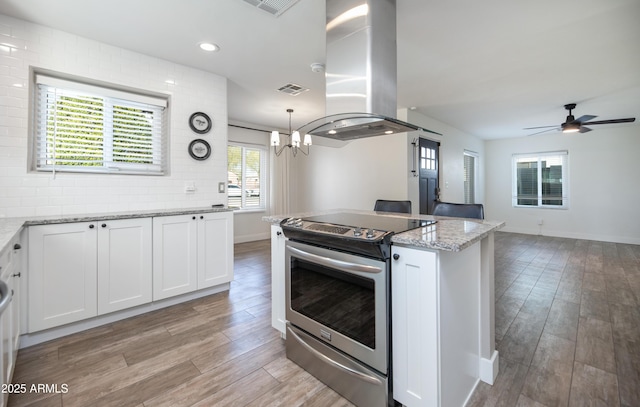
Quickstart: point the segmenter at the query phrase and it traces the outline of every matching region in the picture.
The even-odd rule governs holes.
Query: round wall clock
[[[191,115],[189,119],[189,125],[191,129],[195,132],[199,134],[203,134],[209,132],[212,126],[212,122],[209,116],[202,112],[196,112]]]
[[[210,156],[211,152],[211,148],[209,144],[205,140],[199,139],[195,139],[189,144],[188,151],[191,157],[197,160],[205,160]]]

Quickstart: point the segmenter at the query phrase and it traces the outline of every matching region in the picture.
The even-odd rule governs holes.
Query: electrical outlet
[[[187,193],[193,193],[196,191],[195,182],[191,181],[187,181],[186,183],[185,181],[184,192]]]
[[[543,225],[543,220],[544,219],[540,218],[538,220],[538,225]]]
[[[218,192],[221,193],[225,193],[225,183],[223,182],[219,182],[218,185]]]

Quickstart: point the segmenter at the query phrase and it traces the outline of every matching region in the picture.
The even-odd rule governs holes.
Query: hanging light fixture
[[[273,146],[275,155],[279,156],[286,147],[290,147],[294,158],[299,150],[301,152],[305,155],[309,155],[309,148],[312,144],[311,135],[305,134],[304,138],[302,141],[298,131],[292,132],[291,121],[291,116],[294,110],[290,108],[286,110],[289,114],[289,127],[288,144],[284,144],[279,150],[280,142],[280,136],[278,131],[272,131],[271,134],[270,145]],[[303,145],[307,147],[306,153],[301,147],[301,140]]]

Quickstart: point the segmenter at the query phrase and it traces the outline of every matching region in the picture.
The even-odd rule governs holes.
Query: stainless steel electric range
[[[391,216],[348,213],[336,213],[302,218],[289,218],[282,221],[281,226],[286,237],[285,262],[287,336],[286,347],[288,357],[358,406],[386,406],[394,404],[391,391],[390,296],[390,240],[393,234],[432,224],[436,221]]]

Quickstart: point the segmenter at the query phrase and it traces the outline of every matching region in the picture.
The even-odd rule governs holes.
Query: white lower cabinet
[[[151,243],[151,218],[136,218],[93,222],[67,223],[35,226],[29,227],[29,309],[28,324],[29,332],[34,332],[82,320],[115,311],[146,303],[151,301],[152,258]]]
[[[282,232],[282,228],[278,225],[271,225],[271,275],[272,293],[272,326],[283,334],[286,332],[286,309],[285,300],[286,296],[285,277],[285,250],[286,238]]]
[[[10,385],[18,350],[21,331],[21,303],[21,280],[22,275],[21,244],[20,240],[16,239],[7,246],[7,249],[0,253],[0,278],[6,285],[8,302],[0,314],[0,383],[3,385]],[[6,405],[8,396],[4,390],[0,400],[0,405]]]
[[[98,222],[98,251],[97,255],[98,263],[98,278],[97,282],[98,292],[97,302],[98,306],[98,315],[104,314],[151,302],[152,298],[152,218],[136,218],[111,221]]]
[[[427,407],[436,406],[453,407],[464,406],[478,382],[482,360],[480,354],[481,343],[480,330],[480,293],[481,257],[480,242],[457,252],[423,250],[393,245],[392,250],[392,330],[393,356],[393,398],[407,407]]]
[[[392,271],[391,275],[392,299],[393,387],[393,398],[406,406],[440,406],[439,360],[438,303],[438,274],[436,268],[436,253],[411,249],[392,245]]]
[[[233,279],[233,212],[216,212],[199,214],[153,217],[153,299],[158,300],[229,282]]]
[[[33,332],[54,327],[92,317],[97,316],[97,231],[95,222],[71,223],[34,226],[29,228],[29,261],[28,286],[29,299],[28,331]]]

